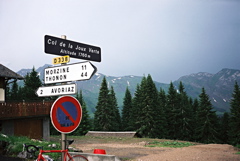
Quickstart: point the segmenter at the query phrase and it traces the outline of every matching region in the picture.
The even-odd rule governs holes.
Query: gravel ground
[[[82,150],[87,153],[93,153],[93,149],[105,149],[108,155],[115,155],[123,160],[140,161],[208,161],[240,161],[240,155],[235,153],[238,151],[232,146],[225,144],[211,144],[197,145],[188,147],[180,148],[174,148],[152,147],[145,147],[142,143],[136,144],[115,144],[111,143],[103,144],[105,143],[99,144],[91,144],[78,144],[76,147]]]

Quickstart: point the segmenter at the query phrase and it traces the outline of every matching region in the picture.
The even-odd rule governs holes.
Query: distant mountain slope
[[[222,112],[229,111],[230,106],[229,103],[231,99],[235,81],[240,85],[240,70],[228,69],[223,69],[215,74],[201,72],[184,76],[173,82],[177,90],[180,80],[184,85],[185,89],[188,95],[193,98],[197,98],[201,92],[202,87],[204,87],[206,91],[210,98],[213,105],[217,111]],[[100,73],[96,73],[90,80],[82,81],[76,81],[78,89],[83,91],[83,95],[88,107],[88,109],[92,115],[95,110],[96,105],[98,100],[98,95],[102,81],[103,77],[105,76],[107,80],[109,89],[112,85],[115,91],[118,102],[118,106],[121,108],[123,104],[123,100],[127,86],[133,95],[135,91],[137,84],[140,84],[143,76],[133,76],[133,75],[117,77],[111,76],[107,76]],[[45,64],[45,65],[35,70],[40,74],[40,79],[43,80],[44,72],[45,68],[52,65]],[[167,92],[170,84],[158,83],[160,82],[155,82],[157,89],[163,88]],[[18,74],[25,76],[29,72],[31,72],[31,69],[21,69]]]
[[[204,73],[202,72],[185,76],[184,76],[180,78],[176,81],[174,83],[176,86],[181,80],[183,83],[185,88],[188,95],[194,98],[197,98],[201,92],[202,87],[204,87],[211,100],[212,103],[216,110],[222,112],[229,111],[230,105],[231,104],[229,104],[231,100],[235,82],[238,82],[239,86],[240,84],[240,70],[230,69],[222,69],[222,70],[215,74]]]

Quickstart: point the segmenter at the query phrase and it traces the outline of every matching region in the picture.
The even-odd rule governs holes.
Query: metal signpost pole
[[[65,133],[61,133],[61,149],[63,150],[67,149],[66,148],[67,137]],[[66,35],[62,35],[61,37],[62,39],[66,39]],[[62,161],[64,161],[64,153],[62,153]],[[61,84],[65,84],[67,83],[63,83]],[[62,65],[63,65],[63,64],[62,63]]]
[[[67,137],[66,139],[66,134],[62,133],[61,134],[61,149],[64,150],[66,149],[66,141]],[[64,153],[62,153],[62,161],[64,161]]]

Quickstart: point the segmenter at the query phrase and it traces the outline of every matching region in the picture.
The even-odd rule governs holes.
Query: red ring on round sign
[[[78,100],[75,98],[71,96],[61,96],[63,97],[59,97],[53,104],[51,108],[51,110],[50,115],[52,124],[55,128],[57,130],[62,133],[70,133],[74,131],[79,125],[81,121],[82,115],[82,109],[80,104]],[[74,125],[73,126],[69,126],[67,127],[61,126],[59,119],[58,121],[57,110],[60,108],[64,110],[66,115],[69,115],[62,105],[62,103],[66,103],[64,102],[70,102],[77,108],[75,109],[77,114],[76,119],[71,118],[74,123]]]

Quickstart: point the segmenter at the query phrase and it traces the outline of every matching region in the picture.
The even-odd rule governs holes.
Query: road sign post
[[[63,96],[61,97],[60,97],[53,103],[50,114],[51,120],[52,123],[56,130],[57,130],[60,132],[65,134],[73,132],[79,125],[81,121],[82,115],[82,111],[81,106],[78,100],[75,98],[71,96]]]
[[[96,73],[97,69],[94,65],[89,62],[84,62],[82,63],[78,63],[67,65],[61,65],[63,66],[45,68],[44,73],[44,80],[45,84],[58,83],[74,81],[83,80],[88,80]]]
[[[62,83],[58,86],[53,86],[39,87],[36,93],[39,97],[51,96],[69,94],[75,94],[77,90],[76,89],[76,84],[66,84],[66,82],[76,81],[83,80],[88,80],[96,73],[97,69],[94,65],[89,62],[78,63],[74,64],[66,65],[64,64],[69,62],[69,57],[99,62],[101,62],[101,48],[94,46],[67,40],[65,35],[63,35],[59,38],[47,35],[45,35],[44,40],[44,49],[45,53],[50,54],[60,55],[62,57],[54,58],[53,60],[53,64],[61,64],[61,66],[55,67],[46,68],[44,71],[44,84]],[[60,132],[62,137],[61,144],[62,150],[66,149],[66,133],[71,133],[77,128],[80,123],[82,115],[82,111],[80,103],[73,97],[69,96],[62,96],[55,101],[51,109],[50,115],[53,126]],[[62,161],[63,159],[63,153],[62,155]]]
[[[46,34],[44,38],[45,42],[45,53],[50,54],[59,55],[61,56],[68,55],[71,57],[79,59],[88,60],[92,61],[101,62],[101,48],[99,47],[94,46],[76,42],[68,40],[55,37],[47,35]]]

